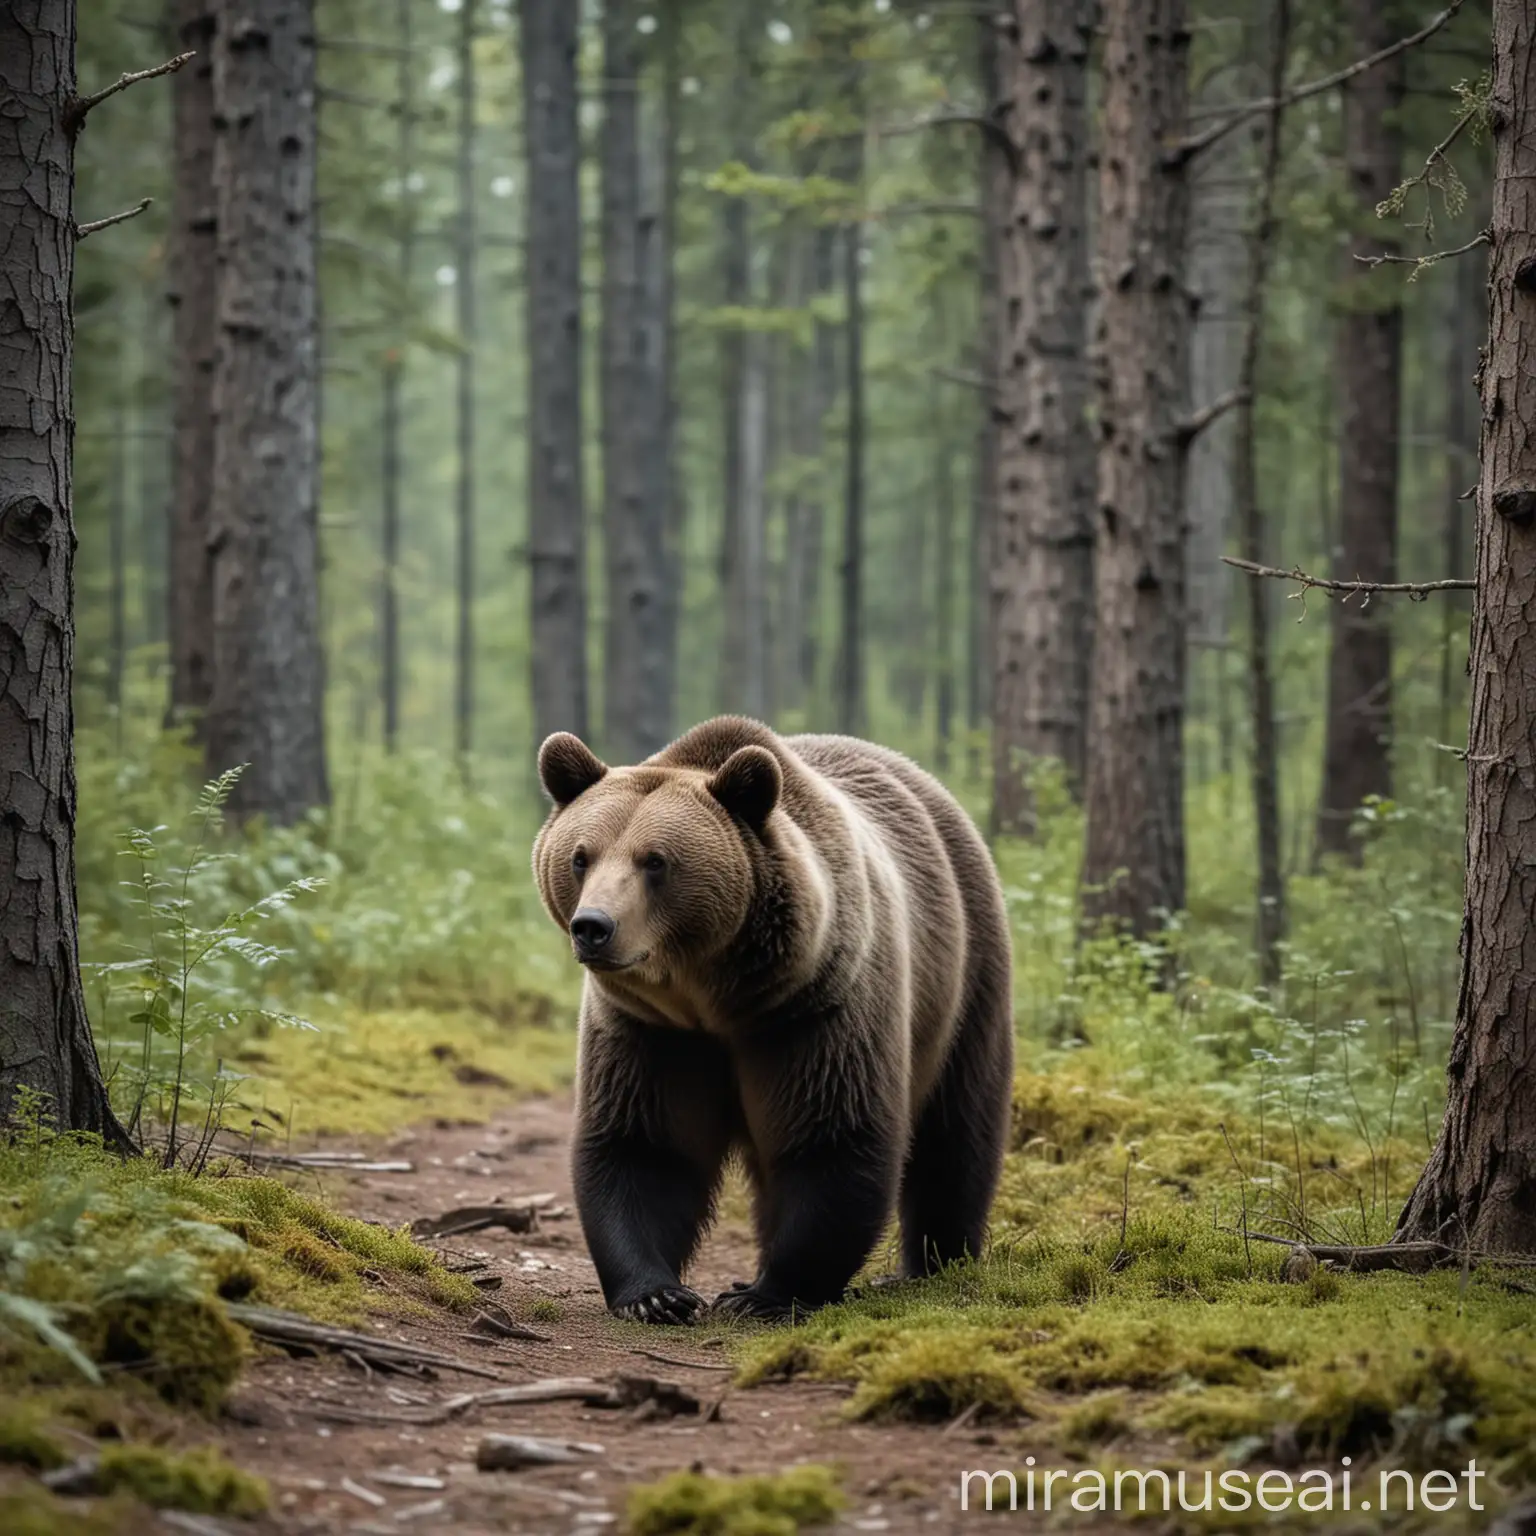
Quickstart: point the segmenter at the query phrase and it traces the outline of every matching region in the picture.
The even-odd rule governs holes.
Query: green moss
[[[36,1471],[45,1471],[64,1465],[70,1458],[35,1403],[16,1402],[0,1411],[0,1463],[26,1467]]]
[[[103,1492],[127,1492],[148,1505],[210,1515],[250,1516],[264,1512],[269,1504],[269,1491],[264,1480],[233,1466],[215,1448],[201,1448],[182,1454],[144,1445],[112,1445],[101,1453],[99,1479]]]
[[[834,1519],[844,1502],[829,1468],[807,1464],[776,1475],[723,1478],[684,1471],[631,1490],[628,1505],[629,1527],[634,1536],[795,1536],[802,1528],[825,1524]]]
[[[1062,1444],[1070,1451],[1082,1455],[1094,1448],[1116,1440],[1132,1429],[1132,1421],[1124,1393],[1109,1392],[1092,1395],[1072,1405],[1059,1419],[1058,1428]]]
[[[217,1299],[179,1296],[109,1297],[91,1307],[78,1309],[75,1333],[91,1358],[101,1364],[126,1369],[153,1386],[168,1403],[206,1413],[214,1412],[238,1377],[249,1352],[247,1334],[231,1322]]]
[[[7,1536],[128,1536],[143,1530],[143,1510],[128,1498],[120,1496],[107,1500],[56,1497],[34,1481],[0,1478],[0,1530]]]
[[[564,1318],[564,1309],[558,1300],[551,1298],[537,1298],[530,1303],[527,1309],[528,1320],[535,1322],[558,1323]]]
[[[317,1021],[318,1033],[274,1031],[247,1040],[235,1053],[240,1070],[250,1076],[225,1116],[230,1124],[243,1124],[247,1117],[302,1133],[388,1134],[408,1123],[446,1116],[465,1121],[486,1120],[514,1094],[550,1093],[571,1083],[574,1071],[574,1033],[559,1022],[574,1024],[574,1010],[558,1012],[547,998],[529,996],[511,1010],[493,1016],[471,1010],[396,1009],[373,1012],[352,1011]]]

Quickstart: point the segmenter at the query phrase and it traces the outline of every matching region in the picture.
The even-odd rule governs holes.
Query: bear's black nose
[[[575,914],[570,924],[570,932],[578,955],[582,958],[595,955],[604,949],[614,937],[617,925],[614,919],[599,908],[581,908]]]

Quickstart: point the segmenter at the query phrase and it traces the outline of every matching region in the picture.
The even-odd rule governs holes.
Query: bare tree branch
[[[1299,590],[1289,595],[1294,599],[1304,599],[1307,591],[1314,589],[1341,594],[1346,602],[1350,596],[1358,594],[1367,600],[1376,593],[1406,593],[1413,601],[1423,601],[1432,593],[1446,591],[1475,590],[1477,585],[1475,579],[1447,579],[1425,582],[1378,582],[1359,579],[1345,580],[1315,577],[1296,567],[1288,570],[1264,565],[1236,557],[1222,556],[1223,562],[1254,577],[1293,581],[1299,584]]]
[[[89,112],[103,101],[134,84],[178,71],[196,55],[190,50],[148,70],[124,74],[113,84],[89,96],[74,98],[67,106],[64,115],[64,125],[71,134],[77,134]]]
[[[996,392],[997,386],[996,380],[980,373],[960,370],[942,366],[934,366],[929,371],[934,377],[956,384],[990,394]]]
[[[1490,243],[1490,232],[1484,229],[1462,246],[1453,249],[1440,251],[1420,256],[1409,256],[1393,253],[1383,253],[1372,255],[1354,255],[1355,260],[1373,268],[1385,263],[1411,265],[1417,271]]]
[[[1233,110],[1232,114],[1199,133],[1183,140],[1169,152],[1173,164],[1181,164],[1211,146],[1254,117],[1328,91],[1348,81],[1428,39],[1446,25],[1461,9],[1466,0],[1450,0],[1450,4],[1421,29],[1379,51],[1315,81],[1290,89],[1281,95],[1247,103]]]
[[[1176,435],[1181,446],[1188,446],[1196,437],[1229,411],[1246,402],[1249,397],[1248,390],[1235,389],[1222,395],[1204,407],[1190,414],[1176,425]]]
[[[75,230],[77,239],[83,239],[96,232],[136,217],[152,205],[153,199],[145,197],[136,206],[99,220],[76,225]]]
[[[1017,157],[1017,149],[1001,122],[987,113],[943,112],[908,122],[888,125],[877,130],[877,137],[885,139],[924,131],[931,127],[961,124],[976,126],[1002,146],[1012,160]]]

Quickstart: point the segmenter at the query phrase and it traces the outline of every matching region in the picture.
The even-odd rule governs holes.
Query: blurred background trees
[[[120,15],[85,2],[81,66],[104,77],[186,46],[200,58],[163,90],[125,93],[121,128],[80,140],[80,198],[92,208],[126,191],[158,199],[148,213],[83,248],[79,277],[80,717],[89,732],[168,717],[202,732],[210,767],[250,760],[241,805],[289,821],[364,782],[381,750],[456,752],[481,784],[527,807],[531,755],[545,731],[574,727],[621,761],[720,708],[758,713],[782,729],[861,729],[944,771],[999,834],[1032,831],[1038,765],[1055,758],[1087,802],[1089,909],[1146,932],[1188,904],[1190,845],[1219,825],[1225,872],[1271,915],[1259,949],[1281,943],[1283,884],[1329,854],[1358,855],[1361,802],[1444,784],[1464,699],[1464,605],[1346,604],[1285,624],[1269,599],[1235,601],[1220,553],[1244,550],[1346,576],[1467,569],[1472,374],[1480,337],[1480,251],[1418,270],[1356,257],[1424,254],[1463,243],[1487,220],[1488,166],[1473,131],[1431,156],[1474,99],[1486,67],[1489,7],[1477,0],[1382,66],[1296,101],[1277,122],[1251,108],[1278,81],[1310,83],[1430,22],[1428,0],[1291,1],[1284,58],[1276,63],[1277,3],[1098,6],[1055,0],[961,7],[902,0],[619,0],[575,6],[540,0],[315,0],[313,107],[278,49],[220,35],[218,5],[184,0],[162,19]],[[264,218],[232,196],[262,116],[226,123],[257,53],[293,112]],[[1122,119],[1120,87],[1159,36],[1156,122]],[[271,0],[270,37],[311,22],[294,0]]]

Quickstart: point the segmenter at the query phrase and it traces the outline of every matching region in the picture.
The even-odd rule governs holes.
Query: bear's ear
[[[576,735],[560,731],[548,737],[539,751],[538,770],[542,785],[556,805],[564,807],[607,775],[608,769]]]
[[[765,748],[751,744],[735,751],[709,781],[709,792],[730,813],[739,818],[755,831],[761,831],[778,802],[782,787],[782,775],[777,759]]]

